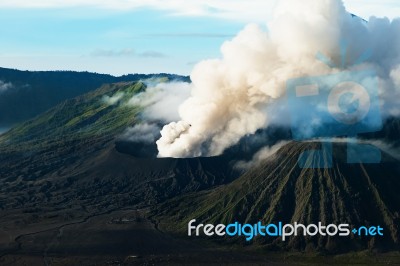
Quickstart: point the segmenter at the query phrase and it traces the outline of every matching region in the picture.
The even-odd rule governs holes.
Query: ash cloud
[[[212,156],[222,154],[224,150],[238,142],[243,136],[255,133],[258,129],[265,128],[276,122],[288,125],[287,112],[279,103],[283,103],[285,98],[286,81],[292,78],[333,74],[344,70],[355,71],[366,68],[374,70],[378,76],[383,115],[387,117],[400,115],[398,103],[400,91],[400,19],[391,20],[384,18],[371,17],[367,22],[348,13],[341,0],[314,1],[281,0],[277,6],[272,20],[268,25],[268,31],[255,24],[248,25],[230,41],[224,43],[221,48],[222,58],[203,61],[196,65],[191,74],[192,88],[190,97],[179,106],[179,118],[162,129],[160,138],[157,142],[160,157],[185,157]],[[348,42],[345,67],[332,67],[316,59],[316,54],[321,53],[335,65],[340,66],[343,59],[340,44],[344,40]],[[367,50],[371,50],[371,56],[359,64],[352,64]]]

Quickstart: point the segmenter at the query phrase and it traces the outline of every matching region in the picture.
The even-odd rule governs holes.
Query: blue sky
[[[221,43],[230,39],[249,22],[266,23],[277,0],[255,0],[251,2],[243,0],[130,0],[116,0],[112,1],[98,0],[39,0],[30,2],[21,0],[8,1],[0,0],[0,66],[28,70],[67,70],[90,71],[118,75],[130,73],[154,73],[163,72],[183,74],[189,74],[194,64],[203,59],[219,57]],[[394,17],[400,13],[399,5],[394,1],[350,0],[344,2],[350,11],[367,18],[371,15]]]

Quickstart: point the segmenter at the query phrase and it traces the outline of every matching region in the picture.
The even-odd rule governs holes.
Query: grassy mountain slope
[[[12,69],[0,68],[0,81],[5,84],[8,84],[9,89],[0,92],[0,128],[15,125],[16,123],[25,121],[51,108],[67,99],[70,99],[96,89],[104,84],[137,81],[154,77],[166,77],[172,79],[179,79],[188,80],[188,78],[175,75],[165,74],[146,75],[142,74],[134,74],[117,77],[109,75],[85,72],[63,71],[21,71]]]
[[[144,88],[143,83],[124,83],[113,85],[106,85],[99,89],[86,95],[65,102],[34,119],[14,128],[7,133],[0,136],[0,156],[2,163],[0,175],[3,179],[16,179],[20,176],[33,179],[48,171],[61,167],[66,161],[79,159],[79,151],[87,153],[100,147],[111,140],[128,126],[134,123],[137,115],[140,111],[138,108],[122,104],[111,106],[102,100],[105,95],[113,95],[124,92],[128,98]],[[15,166],[25,161],[25,165],[31,167],[31,171],[25,172]]]
[[[129,207],[149,206],[181,194],[210,188],[231,181],[232,176],[228,169],[228,162],[223,158],[168,159],[146,158],[136,158],[132,155],[120,153],[115,147],[117,139],[127,127],[140,123],[141,107],[126,105],[127,101],[133,96],[147,88],[142,82],[129,82],[102,86],[97,90],[64,102],[39,116],[14,128],[0,137],[0,229],[6,229],[7,235],[0,230],[0,253],[14,244],[14,239],[23,234],[28,234],[38,230],[45,230],[84,219],[102,213]],[[111,104],[104,99],[118,95],[118,103]]]

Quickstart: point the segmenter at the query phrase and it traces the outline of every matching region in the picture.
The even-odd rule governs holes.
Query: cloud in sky
[[[119,50],[105,49],[97,49],[91,53],[91,56],[96,57],[132,57],[137,56],[135,57],[154,58],[161,58],[166,57],[166,55],[160,52],[150,50],[139,53],[134,50],[134,49],[130,48],[127,48]]]
[[[0,0],[0,8],[56,8],[79,7],[92,7],[119,10],[125,10],[143,8],[150,8],[160,10],[168,10],[172,15],[189,16],[208,16],[233,19],[237,20],[260,19],[265,20],[266,14],[270,14],[275,4],[276,0],[254,0],[250,1],[242,0],[205,0],[201,1],[193,0],[118,0],[111,1],[103,0],[61,0],[57,1],[51,0],[40,0],[32,1],[20,0],[10,1]]]
[[[154,51],[146,51],[138,54],[139,57],[150,58],[161,58],[166,57],[166,55],[160,52]]]
[[[0,0],[0,8],[55,8],[78,7],[91,7],[118,10],[129,10],[141,8],[149,8],[169,11],[171,15],[192,16],[208,16],[228,19],[250,21],[265,21],[271,14],[277,0],[254,0],[250,1],[244,0],[205,0],[201,1],[195,0],[116,0],[112,1],[104,0],[38,0],[34,1],[18,0],[11,1],[5,0]],[[400,6],[396,0],[344,0],[348,10],[361,16],[368,18],[373,14],[381,17],[386,16],[390,18],[397,17],[400,12]]]
[[[236,35],[231,34],[215,33],[157,33],[155,34],[147,34],[142,36],[142,37],[159,38],[232,38]]]
[[[367,19],[371,16],[383,17],[387,17],[392,19],[400,16],[400,4],[398,0],[344,0],[345,5],[348,10],[353,13],[363,18]]]
[[[97,57],[112,57],[129,56],[133,56],[135,55],[135,51],[132,49],[128,48],[126,49],[119,50],[101,49],[97,49],[91,53],[92,56]]]
[[[0,0],[0,34],[3,38],[0,47],[1,52],[0,59],[2,67],[16,68],[30,70],[66,70],[89,71],[118,75],[136,72],[144,73],[167,72],[190,74],[194,62],[207,58],[214,58],[220,56],[219,48],[223,41],[230,39],[249,22],[255,22],[264,25],[272,19],[272,12],[276,4],[277,0],[142,0],[38,0],[34,1],[18,0],[8,1]],[[392,0],[344,0],[348,11],[367,19],[370,15],[394,17],[400,13],[400,4]],[[123,48],[135,47],[135,51]]]

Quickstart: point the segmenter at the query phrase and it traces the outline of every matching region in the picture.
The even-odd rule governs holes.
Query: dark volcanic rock
[[[169,231],[186,233],[188,220],[197,219],[198,223],[228,224],[237,221],[243,223],[256,223],[260,221],[266,224],[279,222],[288,223],[317,224],[321,222],[326,225],[347,223],[354,227],[379,225],[384,228],[384,237],[324,237],[320,236],[310,237],[299,236],[290,238],[283,243],[280,238],[268,237],[264,238],[256,237],[252,244],[264,246],[269,249],[278,249],[307,251],[344,252],[367,249],[382,250],[399,248],[400,233],[399,229],[400,219],[400,195],[397,191],[400,187],[400,162],[385,154],[381,164],[347,164],[345,156],[346,144],[337,144],[334,149],[335,155],[333,169],[302,169],[297,166],[298,155],[304,150],[318,148],[320,144],[316,143],[303,143],[293,142],[283,147],[274,158],[269,159],[247,172],[229,185],[219,187],[210,191],[191,194],[166,202],[154,210],[155,217],[160,220],[164,229]],[[226,239],[225,243],[237,242],[244,243],[244,238]],[[315,156],[312,160],[322,160]],[[326,161],[326,154],[321,159]]]

